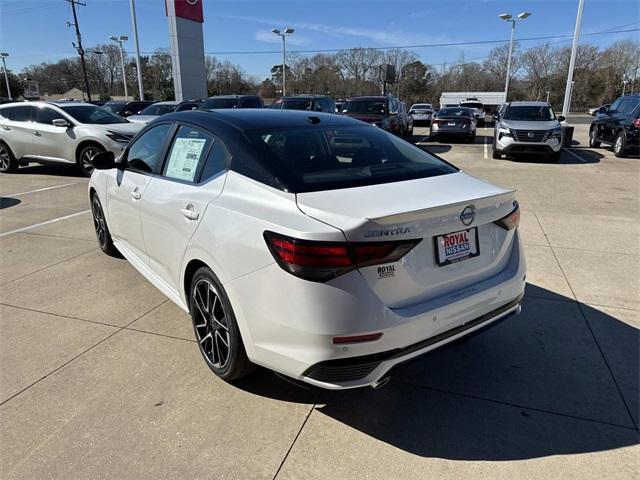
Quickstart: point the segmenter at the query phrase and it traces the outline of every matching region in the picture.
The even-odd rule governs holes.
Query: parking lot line
[[[566,148],[563,148],[563,150],[571,155],[580,161],[580,162],[585,163],[588,161],[584,159],[578,155],[574,153],[570,150]]]
[[[488,137],[484,137],[484,159],[488,159]]]
[[[74,183],[69,183],[65,184],[42,188],[34,190],[16,193],[14,194],[4,195],[4,197],[14,197],[19,196],[46,191],[54,189],[61,188],[78,184],[79,182],[72,182]]]
[[[13,234],[18,233],[40,227],[46,225],[64,220],[78,216],[87,213],[92,212],[88,209],[61,217],[55,218],[54,219],[23,227],[17,229],[2,233],[0,233],[0,238]]]

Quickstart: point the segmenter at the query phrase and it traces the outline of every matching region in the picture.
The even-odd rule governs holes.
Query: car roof
[[[237,130],[244,131],[263,128],[267,125],[271,128],[284,128],[307,127],[311,124],[309,118],[314,117],[320,119],[319,125],[344,126],[364,126],[362,122],[343,116],[329,113],[273,109],[258,109],[194,110],[167,114],[160,117],[164,121],[183,121],[212,128],[225,125],[233,127]]]
[[[351,98],[350,101],[359,100],[385,100],[390,97],[389,96],[385,96],[379,95],[381,96],[356,96]]]
[[[315,99],[320,98],[331,98],[327,95],[307,94],[296,94],[292,95],[288,95],[282,98],[285,99],[298,99],[311,98]]]
[[[550,104],[546,102],[540,101],[511,101],[513,102],[508,102],[507,105],[512,106],[510,105],[517,106],[550,106]]]
[[[31,102],[33,103],[42,105],[43,104],[54,105],[60,107],[72,105],[77,106],[92,107],[96,107],[96,105],[81,101],[63,101],[59,102],[53,101],[49,101],[51,102]]]
[[[155,102],[154,105],[178,105],[179,102],[175,101],[158,101],[160,102]]]
[[[243,95],[231,94],[229,95],[220,95],[208,97],[208,99],[230,99],[234,98],[237,99],[241,98],[250,97],[259,98],[259,96],[257,95]]]

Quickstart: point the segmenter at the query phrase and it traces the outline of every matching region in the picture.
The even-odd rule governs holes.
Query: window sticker
[[[176,138],[172,149],[168,164],[166,175],[167,177],[187,181],[194,181],[197,170],[199,160],[201,156],[207,140],[202,138]]]

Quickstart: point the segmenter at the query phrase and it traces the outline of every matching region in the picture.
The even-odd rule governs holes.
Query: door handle
[[[7,131],[11,130],[11,128],[7,126],[4,126],[3,124],[2,128],[3,130],[7,130]]]
[[[40,132],[36,130],[33,130],[33,135],[37,136],[41,136]]]
[[[199,217],[199,212],[195,211],[194,211],[193,207],[194,208],[192,204],[188,204],[185,208],[181,209],[181,212],[183,216],[189,220],[197,220]]]
[[[140,199],[142,195],[140,192],[138,187],[135,187],[130,193],[133,199],[138,200]]]

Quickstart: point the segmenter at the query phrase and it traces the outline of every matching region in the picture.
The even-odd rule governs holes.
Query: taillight
[[[514,204],[514,209],[506,216],[494,222],[497,225],[507,230],[511,230],[515,228],[519,225],[520,215],[519,205],[517,201],[514,201],[513,206]]]
[[[445,123],[442,120],[438,119],[433,119],[432,122],[434,124],[438,124]]]
[[[633,124],[636,128],[640,128],[640,118],[636,118],[633,123]]]
[[[405,255],[419,243],[422,239],[388,242],[361,242],[355,243],[314,241],[298,239],[278,234],[265,230],[264,237],[270,251],[281,268],[298,277],[312,281],[323,282],[331,279],[360,267],[396,262]]]

